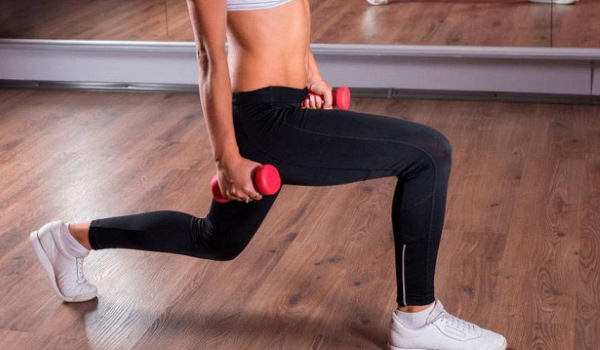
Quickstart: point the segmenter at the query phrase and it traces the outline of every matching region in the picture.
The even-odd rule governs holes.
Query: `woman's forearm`
[[[202,109],[209,134],[215,162],[220,162],[226,157],[239,155],[239,151],[235,137],[232,114],[232,94],[229,73],[225,54],[216,53],[209,56],[199,56],[200,67],[199,88]]]
[[[308,49],[306,62],[307,64],[307,77],[306,86],[310,89],[312,84],[323,80],[317,64],[311,49],[309,47]]]
[[[187,0],[187,3],[196,44],[196,52],[199,69],[199,90],[202,110],[208,131],[215,161],[220,162],[229,155],[239,155],[239,150],[236,143],[232,117],[231,85],[227,63],[227,55],[225,50],[226,34],[227,10],[225,1]]]

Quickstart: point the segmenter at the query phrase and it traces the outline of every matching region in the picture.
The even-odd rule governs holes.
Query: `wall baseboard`
[[[430,100],[450,100],[473,101],[500,102],[539,103],[562,104],[600,105],[600,96],[563,94],[506,93],[473,91],[414,90],[407,89],[351,87],[353,98],[411,99]],[[19,88],[28,89],[61,90],[101,91],[110,92],[157,92],[180,93],[198,93],[198,86],[194,84],[133,84],[50,81],[6,80],[0,80],[0,88]]]
[[[418,98],[478,99],[552,102],[558,100],[568,103],[595,103],[600,93],[600,69],[595,69],[600,61],[600,49],[426,46],[312,44],[312,48],[323,75],[334,86],[346,86],[370,89],[389,89],[388,97]],[[169,87],[169,91],[189,91],[197,82],[198,75],[194,44],[190,42],[130,42],[30,40],[0,39],[0,78],[2,86],[16,86],[18,81],[29,82],[39,88],[72,88],[120,91],[156,91]]]

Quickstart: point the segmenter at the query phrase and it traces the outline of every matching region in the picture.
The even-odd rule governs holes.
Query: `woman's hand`
[[[217,165],[217,171],[218,181],[221,192],[226,199],[248,202],[254,200],[258,200],[262,199],[262,195],[258,192],[254,186],[253,179],[253,171],[262,164],[244,158],[239,155],[224,157]]]
[[[320,80],[307,85],[308,89],[312,92],[318,96],[311,95],[304,100],[301,106],[302,108],[317,109],[332,109],[333,98],[332,93],[332,87],[328,83],[323,80]]]

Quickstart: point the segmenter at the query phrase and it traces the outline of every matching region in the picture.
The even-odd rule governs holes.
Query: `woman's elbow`
[[[227,57],[225,52],[224,47],[221,49],[202,44],[198,44],[196,50],[196,58],[198,63],[201,70],[206,73],[210,70],[221,65],[227,65]]]

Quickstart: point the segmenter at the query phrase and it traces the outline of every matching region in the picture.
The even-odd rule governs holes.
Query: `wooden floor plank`
[[[594,349],[600,342],[600,276],[596,262],[600,259],[598,255],[600,244],[600,157],[596,156],[587,160],[585,166],[585,191],[582,203],[582,210],[580,214],[581,226],[579,254],[579,260],[577,298],[577,313],[575,330],[576,334],[574,347],[578,349]]]

